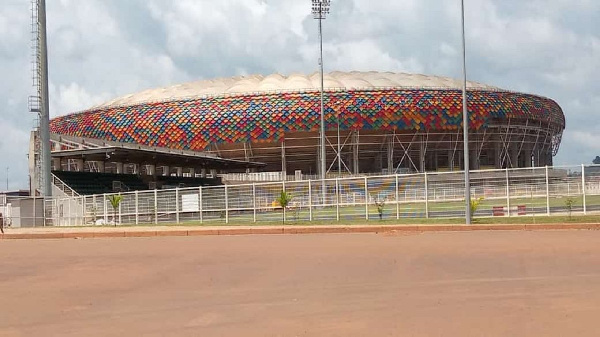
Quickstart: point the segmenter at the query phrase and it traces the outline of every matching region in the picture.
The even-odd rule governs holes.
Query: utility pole
[[[325,203],[326,188],[325,183],[327,167],[326,166],[325,130],[324,109],[324,80],[323,55],[322,22],[329,13],[330,4],[330,0],[312,0],[312,11],[314,19],[318,20],[320,55],[319,59],[321,88],[320,89],[320,169],[322,184],[323,203]]]
[[[470,168],[469,155],[469,122],[467,102],[467,83],[466,60],[465,24],[464,13],[465,13],[464,6],[464,0],[461,0],[461,13],[462,35],[462,52],[463,74],[462,102],[463,104],[463,118],[464,148],[464,172],[465,194],[465,204],[466,223],[468,226],[471,222],[471,212],[470,203],[471,199],[470,192],[470,179],[469,172]]]

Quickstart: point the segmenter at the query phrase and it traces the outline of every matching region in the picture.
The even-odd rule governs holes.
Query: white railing
[[[56,187],[59,191],[63,192],[65,196],[74,197],[79,196],[79,194],[60,179],[53,174],[52,175],[52,185]]]
[[[284,220],[293,222],[310,221],[335,221],[380,219],[377,204],[383,202],[382,219],[416,218],[441,218],[464,217],[464,185],[462,172],[424,173],[423,174],[370,176],[296,181],[252,183],[192,188],[182,188],[121,193],[122,201],[116,210],[112,208],[108,200],[109,194],[67,197],[48,199],[46,213],[52,216],[46,223],[57,225],[125,224],[194,223],[205,224],[242,224],[265,223]],[[600,212],[600,166],[581,166],[545,167],[501,170],[471,171],[471,193],[473,198],[484,198],[475,216],[498,216],[541,215]],[[286,191],[292,198],[289,208],[284,211],[276,202],[282,190]]]

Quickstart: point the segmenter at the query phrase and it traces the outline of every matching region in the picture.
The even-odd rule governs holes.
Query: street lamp
[[[330,0],[312,0],[312,11],[314,19],[318,20],[320,54],[319,61],[321,81],[320,96],[320,150],[321,156],[320,164],[321,178],[325,180],[326,174],[326,161],[325,140],[324,105],[324,93],[323,56],[322,29],[322,20],[324,20],[329,12],[330,4]],[[323,182],[324,187],[324,181]]]
[[[338,176],[341,176],[341,154],[340,135],[340,110],[338,106],[337,117],[337,151],[338,171]]]
[[[467,86],[466,61],[465,23],[464,16],[464,0],[461,0],[461,14],[462,36],[462,50],[463,72],[463,86],[462,90],[463,112],[464,153],[464,169],[465,191],[465,197],[466,207],[465,211],[466,217],[466,223],[468,226],[471,222],[470,193],[470,183],[469,170],[470,166],[469,161],[469,140],[468,136],[469,128],[469,123],[467,103],[467,92],[466,94]]]

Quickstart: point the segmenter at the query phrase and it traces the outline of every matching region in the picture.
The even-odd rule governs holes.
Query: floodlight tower
[[[469,155],[469,122],[467,102],[467,85],[466,62],[466,50],[465,33],[464,4],[464,0],[461,0],[461,13],[462,35],[462,52],[463,74],[463,86],[462,90],[463,112],[464,153],[464,169],[465,191],[465,198],[466,206],[465,210],[466,218],[466,223],[468,226],[471,222],[471,210],[470,203],[471,199],[470,192],[470,181],[469,172],[470,168]]]
[[[324,180],[326,176],[326,162],[325,139],[324,103],[324,83],[323,60],[322,26],[322,20],[324,20],[329,13],[330,5],[330,0],[312,0],[312,11],[314,19],[318,20],[320,55],[319,59],[321,87],[320,90],[320,158],[320,170],[323,188],[324,190]]]
[[[41,179],[32,180],[34,193],[36,186],[40,188],[44,197],[49,197],[52,195],[51,182],[51,164],[50,143],[49,120],[48,67],[46,27],[46,11],[45,0],[31,0],[32,10],[32,41],[33,59],[32,63],[33,67],[33,84],[36,89],[35,95],[29,97],[29,108],[30,112],[39,114],[39,128],[38,133],[39,149],[40,153],[39,158],[39,171],[34,170],[35,175],[40,175]],[[40,187],[36,182],[41,182]]]

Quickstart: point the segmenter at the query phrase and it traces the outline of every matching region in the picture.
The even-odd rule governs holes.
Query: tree
[[[113,208],[113,222],[116,227],[116,223],[117,225],[116,218],[117,210],[123,198],[120,194],[118,195],[112,195],[107,198]]]
[[[593,164],[600,165],[600,156],[595,156],[597,157],[593,160]]]
[[[285,223],[285,217],[286,209],[289,205],[292,199],[292,196],[288,193],[286,191],[282,190],[279,197],[278,196],[277,202],[282,208],[282,214],[283,212],[282,218],[282,222]]]

